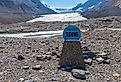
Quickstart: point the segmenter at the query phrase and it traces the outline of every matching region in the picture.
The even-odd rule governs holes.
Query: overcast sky
[[[45,2],[49,5],[55,7],[72,7],[79,3],[86,1],[87,0],[42,0]]]

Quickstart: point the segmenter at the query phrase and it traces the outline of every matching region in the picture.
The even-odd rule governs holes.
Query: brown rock
[[[114,64],[111,66],[116,67],[120,67],[120,65],[118,64]]]
[[[120,77],[120,74],[118,73],[113,73],[113,77]]]

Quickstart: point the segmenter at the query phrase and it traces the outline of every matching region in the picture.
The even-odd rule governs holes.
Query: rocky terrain
[[[121,38],[120,21],[121,17],[105,17],[107,18],[102,18],[86,20],[82,21],[74,22],[46,22],[24,23],[14,24],[4,25],[0,25],[1,33],[12,33],[31,32],[53,30],[61,30],[65,28],[69,24],[76,24],[81,30],[84,29],[89,30],[87,31],[82,33],[80,42],[83,50],[83,55],[85,59],[86,66],[86,70],[76,69],[75,69],[68,71],[68,70],[64,68],[60,68],[60,66],[58,65],[63,45],[63,37],[61,36],[57,36],[46,38],[28,38],[30,39],[24,38],[25,39],[19,38],[12,38],[1,37],[0,40],[0,82],[121,82],[121,52],[120,48],[121,48]],[[109,30],[112,29],[114,30]]]
[[[0,26],[0,33],[18,33],[27,32],[31,32],[46,31],[51,31],[62,30],[67,26],[69,25],[67,24],[73,24],[77,25],[80,29],[87,30],[91,30],[101,28],[101,29],[112,28],[120,28],[121,22],[121,17],[119,16],[114,16],[110,17],[106,17],[93,19],[90,19],[82,21],[72,22],[74,21],[68,22],[59,22],[61,21],[55,22],[40,22],[26,23],[22,22],[24,23],[10,24],[6,24],[8,25],[2,24]]]

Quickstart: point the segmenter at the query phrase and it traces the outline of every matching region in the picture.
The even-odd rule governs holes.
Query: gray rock
[[[71,72],[73,77],[84,80],[85,78],[86,80],[86,74],[84,70],[77,69],[73,69]]]
[[[3,60],[0,60],[0,64],[3,63]]]
[[[94,52],[90,51],[85,51],[83,54],[85,58],[92,58],[96,56],[96,54]]]
[[[89,58],[84,60],[86,64],[91,65],[92,65],[92,60],[93,59]]]
[[[21,60],[25,59],[22,54],[16,54],[15,56],[17,60]]]
[[[26,80],[23,82],[36,82],[33,80]]]

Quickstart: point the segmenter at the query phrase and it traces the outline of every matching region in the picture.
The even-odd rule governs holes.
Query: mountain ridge
[[[51,13],[57,13],[53,10],[48,8],[41,3],[40,0],[0,0],[0,14],[1,12],[4,13],[4,12],[11,13],[19,13],[34,14],[51,14],[49,13],[53,14]]]
[[[119,0],[89,0],[84,3],[82,4],[79,4],[73,8],[71,9],[75,9],[73,10],[78,11],[76,10],[80,11],[80,13],[84,16],[88,18],[96,18],[110,16],[121,16],[121,1]]]

